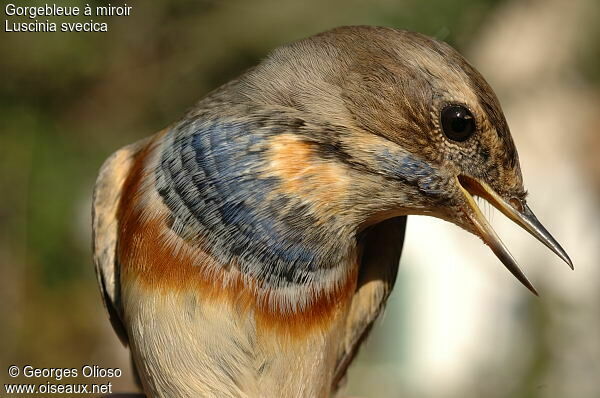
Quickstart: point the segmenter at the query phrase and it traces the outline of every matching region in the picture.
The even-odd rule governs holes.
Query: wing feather
[[[358,278],[357,288],[352,300],[350,309],[346,323],[346,331],[344,340],[342,344],[334,378],[334,387],[338,387],[344,376],[350,364],[355,357],[361,344],[367,336],[375,320],[383,309],[386,301],[394,285],[396,279],[404,238],[406,223],[406,215],[386,220],[368,229],[360,238],[359,245],[362,249],[362,255]]]
[[[145,139],[124,147],[111,155],[104,163],[99,172],[94,189],[92,213],[93,249],[93,256],[98,282],[106,309],[107,309],[112,326],[123,344],[128,344],[127,336],[121,319],[122,311],[120,296],[119,267],[116,256],[118,222],[117,215],[121,194],[122,187],[134,162],[135,156],[147,143],[149,139]]]

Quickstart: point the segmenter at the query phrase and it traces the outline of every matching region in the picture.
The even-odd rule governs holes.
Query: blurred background
[[[407,239],[396,288],[385,312],[350,371],[344,394],[367,397],[600,397],[600,24],[600,3],[596,0],[482,0],[294,1],[162,1],[134,3],[131,17],[92,18],[109,23],[108,33],[1,33],[0,46],[0,314],[0,383],[9,382],[5,369],[12,364],[42,367],[80,367],[85,364],[123,368],[124,377],[112,380],[116,391],[135,391],[126,351],[111,330],[97,288],[91,258],[90,200],[96,173],[103,160],[118,148],[166,127],[203,95],[263,59],[273,47],[341,25],[354,24],[382,25],[418,31],[442,39],[459,49],[485,76],[500,98],[520,154],[522,168],[531,208],[570,254],[576,267],[575,273],[534,240],[491,209],[486,210],[498,232],[540,292],[540,299],[529,294],[476,238],[441,220],[409,216]],[[85,1],[64,1],[56,4],[85,6]],[[106,2],[86,0],[93,8]]]

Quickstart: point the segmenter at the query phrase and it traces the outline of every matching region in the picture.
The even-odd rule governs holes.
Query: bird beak
[[[572,262],[564,250],[539,221],[527,205],[516,198],[507,201],[485,183],[470,177],[461,174],[458,178],[459,186],[466,200],[467,205],[466,214],[477,233],[515,277],[534,294],[538,295],[534,287],[520,269],[513,257],[485,218],[474,200],[473,195],[484,198],[497,209],[536,238],[568,264],[570,268],[574,269]]]

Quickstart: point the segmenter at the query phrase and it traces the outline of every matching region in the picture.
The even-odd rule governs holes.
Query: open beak
[[[484,198],[497,209],[540,241],[568,264],[570,268],[574,269],[572,262],[564,250],[537,219],[527,205],[516,199],[511,200],[512,204],[508,202],[485,183],[470,177],[462,175],[458,177],[459,186],[469,207],[465,213],[474,226],[477,233],[515,277],[534,294],[539,295],[534,287],[520,269],[513,257],[485,218],[474,200],[473,195]]]

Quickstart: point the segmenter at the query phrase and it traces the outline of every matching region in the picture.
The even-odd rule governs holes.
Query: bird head
[[[262,89],[257,100],[296,108],[332,124],[332,131],[314,139],[325,143],[338,156],[329,155],[321,161],[344,163],[353,182],[350,205],[344,212],[357,214],[359,229],[393,216],[415,214],[434,216],[451,222],[480,237],[515,277],[534,293],[536,292],[478,207],[475,197],[483,198],[553,251],[572,268],[568,255],[538,220],[528,206],[517,151],[497,97],[482,76],[457,52],[445,43],[414,33],[385,28],[347,26],[293,44],[278,50],[249,75],[246,84],[260,84]],[[275,86],[268,84],[273,78],[283,82]]]

